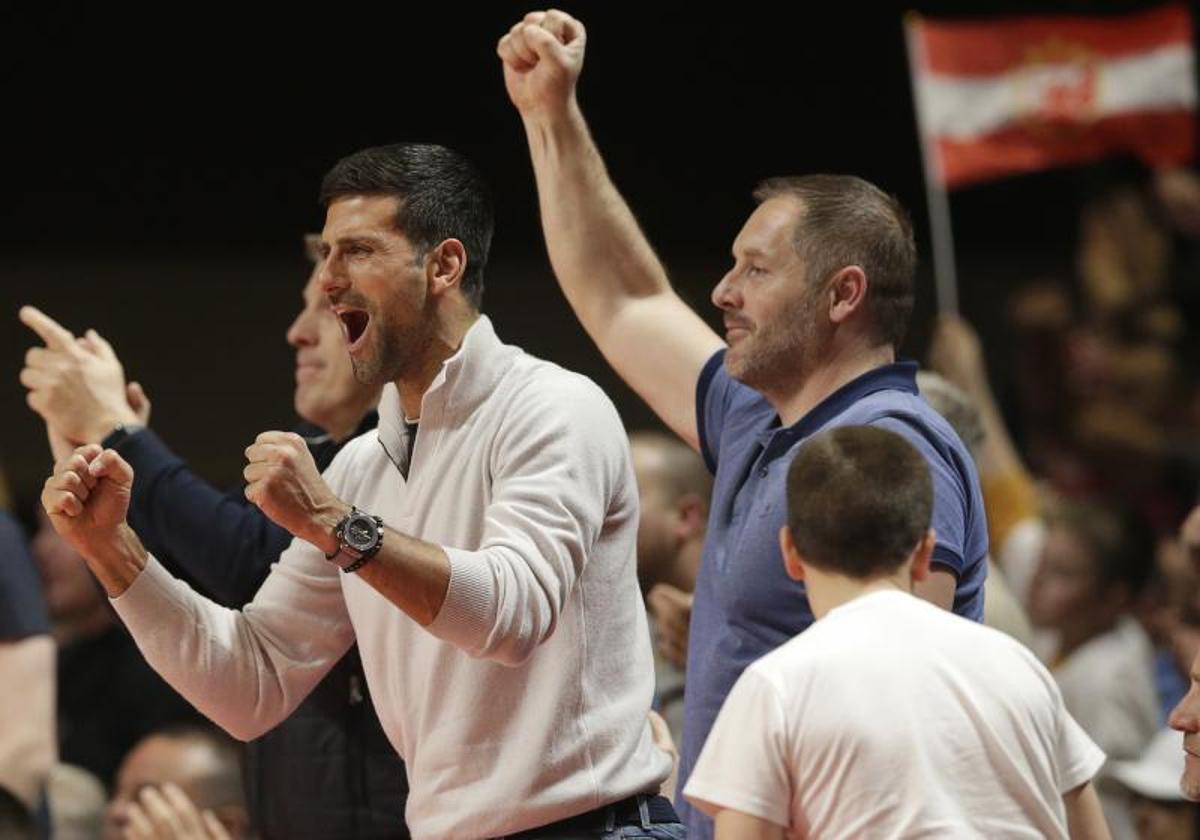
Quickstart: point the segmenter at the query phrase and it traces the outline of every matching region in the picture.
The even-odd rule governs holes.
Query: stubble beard
[[[759,325],[758,329],[742,340],[741,347],[731,349],[726,357],[727,371],[736,380],[763,393],[778,391],[792,383],[801,382],[810,374],[827,335],[818,320],[817,293],[805,295],[789,313],[781,313],[769,323]]]
[[[430,344],[430,332],[427,319],[419,318],[407,325],[397,323],[380,314],[373,316],[375,322],[372,326],[371,352],[360,358],[351,356],[354,377],[362,385],[377,386],[405,378],[419,371],[423,352]]]

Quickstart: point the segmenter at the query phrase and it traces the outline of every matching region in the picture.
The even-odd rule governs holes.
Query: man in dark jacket
[[[123,368],[111,346],[92,330],[77,338],[35,308],[24,307],[20,319],[44,340],[46,347],[30,349],[20,381],[30,389],[29,404],[46,422],[55,457],[81,443],[94,442],[116,449],[137,471],[129,512],[130,525],[161,562],[224,605],[237,608],[250,601],[292,536],[266,518],[238,489],[224,494],[199,477],[147,425],[150,404],[137,382],[126,383]],[[385,736],[368,695],[357,648],[352,648],[284,723],[246,747],[246,798],[259,830],[265,838],[407,838],[403,817],[407,786],[403,765]],[[340,326],[316,284],[314,271],[303,292],[304,306],[286,334],[296,353],[295,410],[305,422],[295,430],[306,439],[319,469],[325,468],[347,440],[375,426],[379,388],[360,385],[354,379]]]

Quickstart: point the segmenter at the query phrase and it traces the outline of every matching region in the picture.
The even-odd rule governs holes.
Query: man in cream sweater
[[[321,184],[327,215],[321,246],[320,283],[342,325],[357,379],[385,385],[376,429],[348,443],[322,477],[300,437],[266,431],[247,449],[246,496],[296,537],[253,601],[241,611],[224,609],[196,595],[149,557],[124,521],[132,471],[115,451],[83,446],[56,465],[42,496],[55,527],[82,552],[151,664],[208,716],[239,738],[255,738],[285,717],[355,639],[360,649],[370,690],[388,736],[408,765],[411,785],[406,818],[413,837],[555,836],[639,824],[655,837],[683,836],[668,802],[654,795],[671,768],[668,757],[653,746],[646,718],[653,689],[650,647],[635,574],[636,491],[622,425],[611,403],[592,382],[502,343],[479,307],[493,221],[486,186],[468,161],[441,146],[399,145],[364,150],[337,163]]]

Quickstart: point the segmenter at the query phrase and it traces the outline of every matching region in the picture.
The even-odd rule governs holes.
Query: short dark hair
[[[867,304],[873,320],[878,341],[898,350],[907,332],[915,300],[916,248],[910,219],[897,199],[861,178],[846,175],[815,174],[768,178],[756,187],[752,195],[760,203],[779,196],[790,196],[800,200],[804,209],[796,231],[795,244],[807,267],[810,284],[820,283],[845,266],[856,265],[862,268],[868,280]]]
[[[927,463],[917,450],[900,435],[884,429],[866,426],[844,426],[821,432],[802,445],[787,475],[788,523],[794,541],[806,564],[861,580],[892,573],[906,561],[930,525],[933,498],[932,481]]]
[[[1072,533],[1084,546],[1091,556],[1098,581],[1103,590],[1115,585],[1125,585],[1130,596],[1137,596],[1148,584],[1154,565],[1155,551],[1152,533],[1130,513],[1105,503],[1068,500],[1053,505],[1046,515],[1047,527],[1060,527]]]
[[[448,238],[456,238],[464,244],[468,264],[459,287],[476,309],[481,307],[484,275],[494,228],[494,213],[490,189],[479,170],[464,156],[448,148],[430,144],[402,143],[364,149],[341,159],[327,172],[321,183],[320,200],[325,207],[342,196],[379,194],[395,196],[398,200],[396,227],[417,247],[426,252]]]

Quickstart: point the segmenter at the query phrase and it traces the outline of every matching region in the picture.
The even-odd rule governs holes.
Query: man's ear
[[[702,497],[697,493],[688,492],[679,497],[674,506],[675,519],[673,531],[676,541],[681,544],[686,542],[695,536],[703,534],[707,523],[707,514],[706,505]]]
[[[426,257],[426,272],[431,296],[438,297],[455,287],[459,287],[467,266],[467,254],[461,240],[450,238],[443,241],[429,251]]]
[[[856,265],[851,265],[838,270],[828,282],[829,313],[830,321],[835,324],[844,323],[856,312],[864,308],[868,287],[868,280],[862,268]]]
[[[803,560],[796,547],[789,526],[783,525],[779,533],[779,542],[786,572],[792,580],[803,581],[805,574]]]

